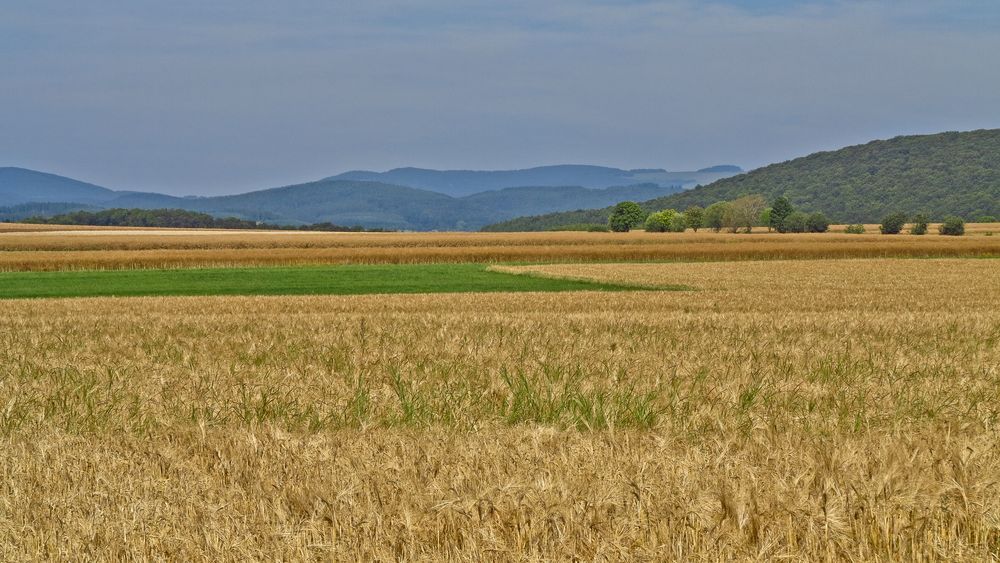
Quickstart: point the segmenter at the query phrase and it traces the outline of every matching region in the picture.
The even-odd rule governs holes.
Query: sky
[[[1000,2],[993,0],[750,1],[538,0],[491,2],[472,0],[171,0],[0,0],[0,166],[19,166],[56,173],[114,188],[202,195],[232,193],[308,181],[353,169],[383,170],[401,166],[472,169],[504,169],[563,163],[688,170],[722,163],[751,168],[811,153],[898,135],[1000,127]]]

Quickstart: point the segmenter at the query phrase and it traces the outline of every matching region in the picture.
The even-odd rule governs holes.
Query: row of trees
[[[208,214],[178,209],[146,209],[117,208],[93,212],[89,211],[78,211],[47,217],[36,216],[23,219],[24,223],[101,226],[154,227],[190,228],[235,229],[300,230],[346,232],[358,232],[367,230],[360,226],[351,227],[338,225],[327,222],[295,226],[277,225],[232,217],[219,218]],[[367,229],[378,231],[383,229]]]
[[[630,201],[622,202],[615,206],[609,218],[608,226],[612,231],[625,232],[642,224],[647,232],[682,232],[689,228],[697,231],[701,228],[708,228],[718,232],[724,229],[734,232],[751,232],[754,226],[767,226],[768,230],[783,233],[819,233],[828,231],[830,221],[822,212],[806,213],[795,209],[787,198],[779,195],[768,208],[765,199],[758,195],[749,195],[730,201],[716,202],[703,209],[699,206],[692,206],[682,213],[670,208],[647,214],[639,204]],[[898,234],[911,222],[910,233],[916,235],[927,234],[929,226],[929,217],[925,214],[919,214],[911,218],[906,213],[892,213],[884,218],[880,226],[881,234]],[[938,229],[941,235],[964,235],[965,227],[964,220],[956,216],[947,216]],[[848,225],[845,232],[852,234],[865,233],[864,225]]]
[[[772,230],[780,233],[811,232],[827,232],[830,222],[822,212],[806,213],[795,209],[787,198],[779,195],[772,204],[771,208],[765,210],[762,215],[762,223]]]
[[[885,216],[880,225],[880,233],[885,234],[896,234],[901,233],[907,223],[911,223],[909,233],[915,235],[923,235],[928,232],[929,224],[929,217],[925,214],[918,214],[911,219],[904,213],[898,212]],[[948,216],[938,228],[939,234],[955,236],[962,236],[965,231],[965,222],[962,218],[955,216]],[[864,227],[860,225],[852,225],[846,231],[850,233],[864,232]]]
[[[770,208],[760,195],[749,195],[730,201],[716,202],[705,208],[693,205],[683,212],[672,209],[668,209],[648,214],[635,202],[622,202],[615,206],[609,218],[608,225],[612,231],[625,232],[642,224],[648,232],[682,232],[689,228],[695,230],[706,228],[718,232],[724,229],[734,232],[751,232],[753,227],[762,225],[779,232],[825,232],[829,226],[829,220],[821,213],[807,214],[794,209],[785,197],[778,197]]]

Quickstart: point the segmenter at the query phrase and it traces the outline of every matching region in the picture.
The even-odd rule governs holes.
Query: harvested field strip
[[[269,237],[254,233],[244,237],[182,236],[89,238],[68,236],[37,240],[26,234],[19,239],[0,236],[0,271],[40,271],[53,270],[315,265],[328,264],[553,262],[692,261],[961,256],[984,257],[1000,256],[1000,237],[972,236],[967,237],[850,235],[827,234],[819,235],[648,234],[632,233],[612,236],[599,233],[557,233],[542,237],[530,234],[502,235],[373,234],[276,236]]]
[[[614,290],[638,289],[620,284],[609,284],[492,272],[484,266],[475,264],[440,264],[436,265],[362,265],[323,267],[196,269],[0,273],[0,299],[11,298],[117,296],[204,295],[342,295],[406,293],[507,292],[541,291]],[[678,289],[666,287],[657,289]]]
[[[899,235],[888,236],[876,234],[851,235],[841,233],[801,234],[756,233],[751,235],[713,232],[653,233],[638,231],[626,233],[556,232],[534,233],[319,233],[297,232],[213,231],[123,229],[118,231],[42,232],[0,232],[0,251],[165,250],[231,249],[235,250],[287,248],[294,249],[402,249],[413,248],[446,249],[524,247],[627,246],[686,246],[694,243],[730,247],[779,246],[799,247],[838,245],[842,243],[879,248],[936,248],[944,244],[953,246],[976,245],[1000,247],[1000,242],[995,237],[972,234],[962,237],[945,237],[933,234],[923,236]]]

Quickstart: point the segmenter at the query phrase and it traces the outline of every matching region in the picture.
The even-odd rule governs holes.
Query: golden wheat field
[[[524,265],[495,267],[524,274],[691,286],[692,291],[288,297],[100,298],[0,301],[0,559],[377,560],[989,560],[1000,555],[1000,260],[978,258],[751,260],[753,245],[835,246],[817,237],[698,235],[689,244],[741,245],[740,262]],[[930,236],[854,242],[895,249],[933,243],[995,247],[985,236],[946,240]],[[591,233],[552,237],[455,235],[488,242],[524,239],[526,248],[561,245]],[[684,247],[635,234],[624,247]],[[57,253],[54,270],[78,265]],[[36,252],[144,252],[148,250],[95,250]]]
[[[230,231],[197,231],[178,229],[75,229],[61,232],[50,226],[3,224],[9,232],[0,232],[0,271],[301,265],[360,263],[495,262],[553,262],[701,260],[743,260],[821,258],[964,256],[1000,256],[1000,236],[988,236],[994,224],[971,225],[965,237],[864,234],[850,235],[839,233],[784,235],[773,233],[738,234],[705,232],[667,233],[599,233],[577,232],[532,233],[330,233]]]

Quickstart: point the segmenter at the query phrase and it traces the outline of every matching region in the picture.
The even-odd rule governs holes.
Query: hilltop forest
[[[834,222],[875,222],[891,212],[925,213],[935,221],[954,214],[973,221],[979,217],[1000,215],[1000,130],[980,130],[970,132],[898,137],[811,155],[765,167],[680,193],[641,202],[646,212],[669,208],[682,210],[693,205],[702,206],[751,194],[763,195],[769,202],[782,194],[796,207],[824,212]],[[607,222],[611,207],[518,218],[489,226],[484,231],[543,230],[571,224]]]

